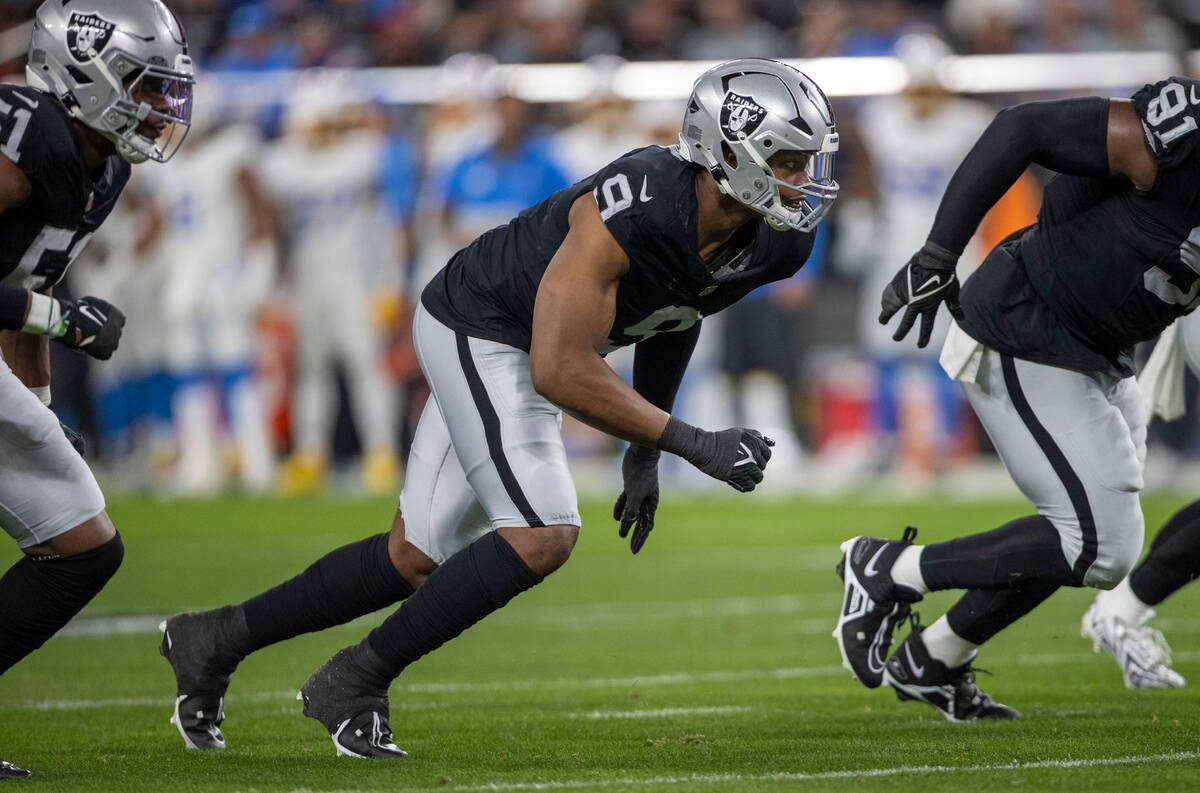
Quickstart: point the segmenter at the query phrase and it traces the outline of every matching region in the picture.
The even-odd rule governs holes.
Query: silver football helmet
[[[832,109],[826,96],[810,78],[791,66],[766,58],[745,58],[725,62],[703,73],[694,84],[679,136],[681,155],[709,169],[722,192],[764,216],[772,228],[811,231],[830,208],[840,189],[832,177],[833,161],[839,141]],[[776,177],[768,161],[775,155],[788,151],[803,153],[807,159],[805,179],[796,185]]]
[[[174,14],[159,0],[46,0],[37,11],[26,70],[28,84],[59,97],[74,118],[112,141],[121,157],[134,164],[150,159],[164,163],[179,149],[190,125],[194,71],[183,29]]]

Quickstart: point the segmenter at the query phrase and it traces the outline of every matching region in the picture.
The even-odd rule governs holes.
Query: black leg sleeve
[[[366,641],[374,652],[390,667],[391,676],[395,677],[409,664],[440,646],[502,606],[518,594],[541,582],[543,577],[532,571],[507,541],[494,530],[445,561],[424,583],[408,601],[368,635]]]
[[[1130,574],[1130,586],[1137,598],[1150,605],[1157,605],[1184,585],[1200,576],[1200,500],[1185,507],[1170,518],[1155,537],[1148,555]]]
[[[338,625],[396,603],[411,595],[414,589],[395,569],[388,552],[388,533],[385,532],[339,548],[322,557],[297,576],[241,604],[251,639],[250,646],[239,648],[244,654],[294,636]]]
[[[91,550],[68,556],[40,557],[26,556],[13,565],[0,580],[0,674],[39,647],[70,620],[99,592],[118,569],[124,556],[124,546],[118,533],[113,539]]]
[[[1034,581],[1062,585],[1081,586],[1082,582],[1063,555],[1059,532],[1048,519],[1041,516],[1026,516],[1012,521],[993,530],[926,546],[921,555],[921,573],[929,590],[962,589],[1001,589],[1024,585]]]
[[[998,590],[969,590],[948,610],[946,615],[950,627],[958,636],[980,646],[1003,629],[1028,613],[1057,590],[1060,585],[1053,583],[1035,582],[1020,587]]]

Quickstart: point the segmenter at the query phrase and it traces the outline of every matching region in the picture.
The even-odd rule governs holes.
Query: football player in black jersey
[[[404,668],[538,583],[568,559],[581,525],[558,423],[563,409],[632,444],[623,461],[624,488],[613,513],[637,553],[652,527],[658,499],[657,462],[661,450],[672,452],[739,491],[751,491],[762,478],[772,442],[746,427],[713,432],[687,425],[669,412],[704,316],[722,309],[766,282],[789,277],[803,264],[812,246],[813,230],[837,194],[830,168],[838,140],[830,104],[815,83],[793,68],[763,58],[725,62],[698,78],[686,110],[678,146],[635,149],[581,182],[547,198],[458,252],[425,290],[414,320],[415,346],[433,392],[416,431],[400,507],[390,531],[335,550],[300,575],[242,604],[168,619],[162,649],[178,679],[176,718],[187,746],[223,747],[219,728],[228,676],[247,653],[292,636],[338,624],[402,600],[407,601],[359,644],[340,651],[303,684],[304,713],[323,723],[340,755],[400,757],[388,725],[388,685]],[[606,351],[636,343],[633,388],[602,360]]]
[[[124,322],[121,312],[100,298],[85,297],[71,303],[48,296],[93,232],[109,214],[129,176],[130,163],[169,159],[187,132],[193,76],[184,34],[174,16],[157,0],[90,0],[85,9],[66,0],[48,0],[37,11],[27,69],[28,87],[0,84],[0,329],[0,524],[26,554],[0,578],[0,673],[43,644],[100,590],[121,564],[123,548],[93,475],[73,445],[82,441],[62,427],[49,409],[49,340],[53,339],[100,359],[108,359],[116,349]],[[0,778],[29,775],[10,763],[0,762]]]
[[[1200,82],[1172,77],[1141,89],[1130,100],[1090,97],[1027,103],[1001,111],[965,159],[947,189],[926,243],[883,292],[881,323],[904,309],[895,337],[902,338],[919,318],[922,346],[943,301],[956,321],[942,350],[942,366],[961,384],[1011,476],[1038,511],[986,532],[926,546],[912,545],[913,528],[899,541],[857,536],[843,544],[844,605],[835,633],[847,668],[866,686],[891,685],[900,698],[926,701],[952,721],[1019,717],[1017,710],[995,702],[975,685],[970,666],[979,646],[1065,585],[1111,589],[1126,576],[1141,550],[1144,529],[1140,501],[1147,418],[1129,352],[1200,303]],[[1032,162],[1059,173],[1046,189],[1037,223],[1010,236],[993,250],[960,291],[954,265],[984,213]],[[918,627],[888,656],[894,630],[926,591],[967,589],[951,610],[928,627]]]

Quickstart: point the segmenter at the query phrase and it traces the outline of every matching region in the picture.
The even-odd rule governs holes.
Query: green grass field
[[[584,504],[585,530],[571,562],[545,583],[405,672],[391,689],[392,726],[406,761],[366,761],[338,758],[320,725],[301,716],[295,690],[332,652],[359,639],[382,615],[268,648],[243,662],[225,700],[227,751],[187,752],[168,720],[174,691],[170,669],[158,655],[153,616],[238,601],[280,581],[336,545],[387,528],[395,502],[350,500],[166,502],[116,499],[109,506],[128,547],[124,569],[84,614],[96,628],[110,624],[100,618],[133,617],[119,634],[59,636],[0,678],[0,756],[34,769],[37,777],[10,787],[43,791],[518,791],[1009,790],[1119,791],[1200,790],[1200,622],[1190,616],[1200,604],[1200,585],[1163,605],[1158,621],[1175,647],[1178,669],[1194,686],[1175,691],[1135,692],[1124,690],[1116,666],[1079,637],[1079,619],[1092,593],[1063,590],[1030,617],[994,640],[979,659],[983,689],[1026,714],[1020,722],[950,725],[927,706],[898,702],[889,689],[865,690],[841,669],[832,630],[841,598],[834,570],[838,542],[857,533],[896,533],[908,522],[921,527],[921,541],[933,541],[995,525],[1027,509],[1019,502],[770,501],[753,497],[665,501],[646,549],[633,558],[602,503]],[[1147,498],[1147,524],[1155,529],[1183,499]],[[950,601],[940,595],[920,605],[928,622]],[[6,543],[0,564],[10,564],[16,550]]]

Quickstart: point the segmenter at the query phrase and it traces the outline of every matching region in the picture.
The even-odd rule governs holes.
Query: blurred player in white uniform
[[[381,367],[382,339],[373,317],[374,296],[394,293],[400,278],[394,239],[381,204],[380,183],[387,141],[367,109],[315,92],[297,97],[287,116],[286,133],[263,158],[259,171],[264,185],[280,211],[286,242],[287,277],[293,302],[297,356],[296,386],[292,408],[294,452],[284,471],[284,489],[293,492],[316,488],[328,467],[336,406],[336,366],[342,366],[353,418],[363,448],[363,483],[371,492],[392,492],[397,474],[395,397]]]
[[[220,488],[225,478],[225,449],[231,447],[235,453],[238,486],[253,493],[267,489],[273,480],[273,456],[267,431],[265,402],[255,372],[257,314],[273,283],[276,270],[272,222],[251,167],[259,151],[259,133],[250,125],[216,126],[212,118],[200,119],[188,149],[156,179],[155,194],[164,216],[162,246],[170,257],[160,300],[170,338],[166,340],[167,367],[173,378],[172,405],[179,453],[173,485],[180,492],[209,492]]]
[[[904,36],[896,45],[896,54],[909,70],[911,83],[902,94],[876,98],[864,104],[856,120],[877,190],[875,227],[860,296],[860,333],[865,353],[876,367],[876,427],[884,454],[890,457],[902,432],[901,385],[909,375],[935,393],[938,416],[934,433],[918,433],[919,437],[934,437],[936,445],[945,446],[956,425],[962,398],[937,365],[937,352],[950,322],[947,316],[940,317],[934,332],[934,343],[919,351],[914,338],[897,344],[892,339],[892,331],[877,322],[879,295],[894,275],[894,264],[922,245],[950,176],[990,121],[993,113],[983,104],[950,95],[936,80],[936,64],[951,51],[937,38],[921,33]],[[937,448],[930,450],[934,460],[944,457]]]
[[[101,454],[127,486],[152,488],[159,484],[157,476],[176,455],[170,408],[170,379],[166,369],[166,333],[131,333],[109,365],[88,368]],[[133,174],[121,201],[70,271],[72,291],[87,294],[103,291],[124,308],[130,327],[159,328],[164,326],[161,295],[171,258],[161,245],[163,214],[156,210],[147,188],[145,170]]]

